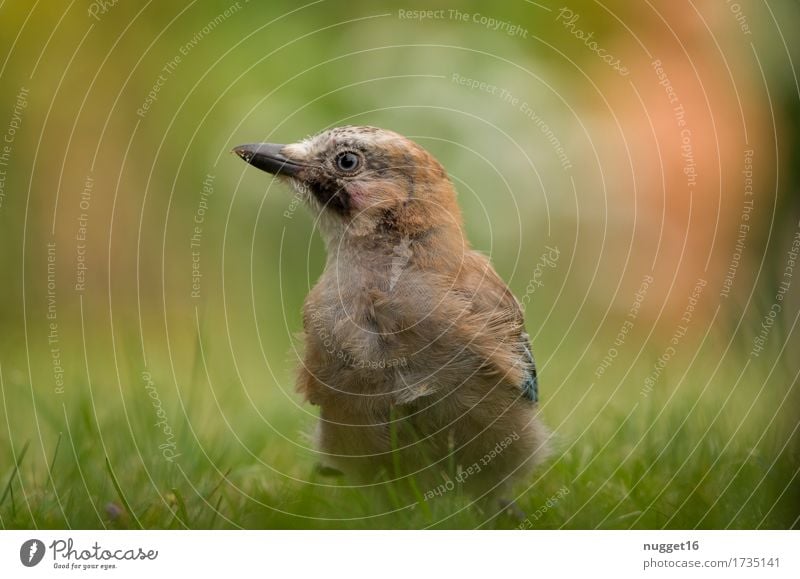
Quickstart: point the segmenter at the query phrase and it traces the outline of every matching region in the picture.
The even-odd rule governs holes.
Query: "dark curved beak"
[[[237,146],[233,150],[236,154],[246,162],[266,172],[276,175],[294,176],[303,168],[302,164],[295,162],[281,154],[284,147],[282,144],[262,143],[255,143]]]

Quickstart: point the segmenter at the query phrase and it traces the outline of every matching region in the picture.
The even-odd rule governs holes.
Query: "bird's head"
[[[367,126],[345,126],[327,130],[296,143],[286,145],[267,143],[246,144],[234,148],[234,152],[248,163],[269,173],[286,179],[320,217],[321,228],[328,238],[362,237],[377,234],[417,236],[438,228],[460,228],[461,219],[455,200],[454,190],[441,164],[418,144],[392,131]]]

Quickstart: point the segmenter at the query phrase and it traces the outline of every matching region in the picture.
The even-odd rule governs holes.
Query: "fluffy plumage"
[[[413,474],[431,485],[477,464],[480,469],[459,481],[473,494],[499,496],[512,481],[530,471],[545,455],[547,434],[537,415],[538,387],[536,369],[520,305],[483,255],[471,249],[464,235],[454,188],[441,164],[419,145],[396,133],[372,127],[340,127],[288,146],[260,144],[237,147],[236,152],[249,163],[288,179],[318,216],[328,255],[325,271],[307,297],[304,308],[305,355],[299,371],[298,388],[308,401],[321,407],[317,441],[329,464],[364,481],[375,481],[382,471],[393,477]]]

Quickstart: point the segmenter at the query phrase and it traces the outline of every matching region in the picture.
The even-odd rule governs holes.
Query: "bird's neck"
[[[368,235],[345,234],[332,239],[326,239],[327,257],[327,266],[339,268],[343,266],[377,270],[394,267],[399,263],[414,263],[419,267],[443,270],[451,266],[458,267],[456,257],[469,250],[469,245],[459,224],[451,223],[432,227],[412,233],[393,230],[374,230]]]

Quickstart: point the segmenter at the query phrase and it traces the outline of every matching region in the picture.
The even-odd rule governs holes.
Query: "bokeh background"
[[[358,489],[315,472],[317,457],[308,443],[316,412],[293,392],[302,300],[324,267],[324,247],[311,219],[286,188],[229,153],[233,145],[256,141],[289,142],[340,124],[375,124],[409,136],[435,153],[457,186],[471,243],[487,254],[523,304],[541,375],[542,411],[558,449],[549,463],[517,492],[531,528],[797,528],[800,511],[798,439],[800,172],[799,6],[794,1],[728,1],[414,2],[96,1],[0,2],[0,260],[0,523],[3,528],[361,527],[506,526],[456,491],[434,501],[410,501],[377,485]]]

